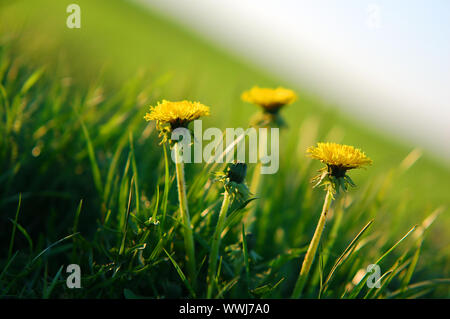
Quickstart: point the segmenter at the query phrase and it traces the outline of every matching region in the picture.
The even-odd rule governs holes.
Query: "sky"
[[[356,0],[199,0],[135,0],[173,19],[227,50],[313,92],[324,100],[339,106],[343,110],[407,141],[450,159],[450,0],[380,0],[376,1]]]

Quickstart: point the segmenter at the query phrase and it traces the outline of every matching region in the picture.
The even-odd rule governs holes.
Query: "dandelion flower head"
[[[372,164],[372,160],[368,157],[359,149],[354,148],[353,146],[337,144],[338,143],[317,143],[317,146],[308,148],[307,152],[311,158],[317,159],[329,166],[333,167],[337,167],[345,170],[350,169],[358,168],[363,166]]]
[[[144,119],[148,121],[154,120],[161,123],[166,123],[170,124],[171,128],[174,129],[178,127],[186,127],[190,122],[195,120],[201,117],[210,115],[210,108],[204,105],[199,102],[193,102],[185,100],[183,101],[173,102],[164,100],[153,107],[150,107],[150,112],[145,114]]]
[[[261,88],[256,86],[251,89],[242,93],[241,98],[243,101],[255,104],[261,106],[266,112],[275,113],[282,107],[285,105],[290,104],[296,100],[297,96],[292,90],[280,87],[274,89],[272,88]]]

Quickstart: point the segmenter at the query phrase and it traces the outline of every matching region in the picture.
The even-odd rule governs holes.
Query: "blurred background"
[[[0,27],[2,43],[15,43],[17,57],[38,69],[45,65],[48,71],[58,68],[59,76],[70,80],[74,88],[96,83],[116,89],[137,76],[159,86],[158,90],[136,92],[142,105],[137,112],[144,114],[148,106],[156,103],[159,98],[199,100],[213,107],[215,116],[205,119],[206,124],[221,127],[245,127],[256,108],[239,100],[241,92],[253,86],[287,86],[297,91],[300,98],[296,104],[286,109],[286,118],[290,127],[289,138],[298,139],[302,122],[311,117],[319,120],[324,139],[330,129],[332,139],[361,147],[374,159],[375,164],[362,178],[373,176],[402,161],[413,149],[424,150],[426,155],[419,162],[414,177],[405,177],[398,188],[405,191],[412,183],[424,196],[419,199],[412,197],[423,204],[448,200],[448,187],[440,186],[450,174],[450,130],[448,125],[450,93],[450,43],[450,4],[446,1],[359,1],[349,0],[344,3],[330,0],[309,1],[203,0],[182,1],[172,0],[56,1],[2,0],[0,4]],[[79,4],[81,11],[81,28],[67,28],[67,6],[73,3]]]
[[[221,0],[217,1],[201,0],[186,1],[168,0],[138,0],[143,4],[173,19],[250,63],[255,64],[316,93],[327,103],[334,103],[356,117],[402,137],[411,144],[419,145],[450,159],[450,127],[447,122],[450,117],[450,50],[450,2],[443,0],[432,1],[412,0],[387,1],[348,0],[344,1],[326,0],[313,1],[291,0],[272,1],[266,0]]]
[[[43,65],[48,75],[68,81],[72,89],[101,85],[103,90],[92,89],[93,99],[99,102],[107,99],[107,92],[114,92],[119,88],[124,90],[133,83],[143,82],[141,89],[136,89],[137,104],[131,109],[117,110],[100,108],[95,124],[100,130],[125,120],[128,110],[142,115],[161,98],[199,100],[213,108],[213,116],[205,118],[205,124],[220,127],[247,127],[249,118],[257,109],[239,100],[241,92],[255,85],[272,87],[281,85],[294,89],[299,95],[298,102],[286,108],[284,114],[290,128],[286,136],[301,158],[307,145],[300,145],[303,123],[307,122],[320,133],[318,138],[351,144],[362,148],[376,163],[368,171],[354,172],[357,180],[370,179],[398,165],[414,149],[416,155],[425,152],[416,164],[414,173],[400,178],[392,192],[406,195],[420,207],[431,208],[448,202],[450,171],[449,97],[450,61],[449,26],[450,4],[446,1],[359,1],[349,0],[344,3],[330,0],[308,1],[284,0],[280,1],[134,0],[58,1],[2,0],[0,14],[1,42],[16,47],[16,58],[39,70]],[[77,3],[81,10],[81,28],[67,28],[67,6]]]
[[[0,241],[7,245],[14,216],[21,193],[20,220],[41,249],[72,232],[75,209],[83,198],[80,227],[87,238],[95,232],[98,220],[104,218],[106,206],[119,216],[123,216],[128,174],[124,173],[130,135],[134,138],[137,163],[133,169],[139,172],[143,211],[148,214],[163,174],[162,153],[154,127],[142,120],[147,108],[161,100],[197,100],[211,107],[211,116],[204,119],[203,127],[247,127],[249,118],[259,109],[240,100],[241,93],[255,85],[266,87],[286,86],[298,92],[299,100],[281,111],[289,127],[282,132],[281,173],[273,177],[278,187],[267,187],[267,195],[274,201],[266,207],[267,216],[279,218],[280,223],[268,222],[267,243],[272,244],[279,234],[287,234],[269,255],[297,246],[310,238],[306,230],[314,229],[315,221],[309,207],[322,193],[311,190],[309,180],[320,166],[305,157],[306,147],[325,140],[353,145],[364,150],[375,162],[369,169],[351,172],[358,187],[351,193],[359,204],[348,218],[349,234],[358,232],[361,221],[376,218],[376,232],[384,243],[374,248],[377,253],[434,212],[442,212],[421,256],[421,278],[447,277],[450,271],[449,216],[450,166],[450,58],[450,2],[444,0],[424,1],[412,0],[382,1],[206,0],[0,0],[0,78],[6,90],[0,90],[2,103],[10,102],[12,111],[0,109],[1,124],[0,149],[0,208],[4,222],[0,223]],[[67,6],[74,3],[81,8],[81,28],[67,28]],[[202,168],[194,165],[187,172],[188,178]],[[26,238],[21,238],[16,246],[27,247]],[[112,186],[104,191],[102,183]],[[342,245],[352,238],[342,238]],[[176,204],[176,196],[169,201]]]
[[[346,115],[362,121],[366,125],[393,135],[410,145],[425,148],[449,164],[450,154],[450,129],[447,123],[450,116],[450,42],[450,3],[444,0],[424,1],[365,1],[348,0],[343,3],[332,0],[306,1],[284,0],[279,1],[257,0],[221,0],[217,1],[201,0],[184,1],[174,0],[128,0],[128,7],[135,7],[135,12],[150,18],[145,23],[153,26],[151,32],[147,32],[125,16],[106,20],[108,14],[114,15],[115,1],[107,4],[101,0],[91,4],[81,1],[72,1],[82,5],[82,27],[78,29],[66,29],[64,24],[67,14],[65,8],[70,2],[43,1],[36,5],[41,11],[33,9],[34,5],[29,3],[17,14],[20,18],[6,12],[4,19],[28,21],[35,31],[41,30],[40,39],[47,33],[46,44],[61,45],[56,35],[63,33],[65,41],[72,42],[70,51],[89,56],[90,61],[98,58],[108,64],[115,64],[114,68],[131,69],[127,64],[132,63],[134,69],[150,64],[158,58],[147,59],[144,65],[140,59],[148,49],[177,51],[166,54],[177,56],[177,62],[193,66],[197,58],[184,45],[183,40],[173,38],[172,28],[182,28],[184,33],[208,42],[210,47],[216,47],[246,64],[269,73],[297,86],[320,99],[322,104],[343,110]],[[22,5],[28,1],[2,0],[5,6]],[[127,32],[130,40],[140,38],[130,46],[120,42]],[[172,21],[170,26],[150,21],[151,17]],[[100,52],[104,44],[113,46],[110,52]],[[178,41],[179,47],[166,48],[167,43]],[[28,48],[38,39],[32,35]],[[132,61],[124,61],[126,54]],[[44,20],[39,14],[47,15]],[[52,32],[43,31],[49,27]]]

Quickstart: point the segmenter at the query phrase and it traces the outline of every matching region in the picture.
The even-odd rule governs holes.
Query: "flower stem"
[[[225,191],[223,200],[222,205],[220,210],[217,224],[212,242],[210,254],[208,274],[208,281],[207,298],[211,298],[214,290],[217,265],[221,236],[225,224],[227,211],[229,206],[230,201],[230,197],[229,192]]]
[[[177,184],[179,203],[180,212],[182,219],[185,246],[186,254],[187,266],[192,286],[195,286],[196,278],[195,246],[194,245],[193,233],[191,225],[187,199],[186,192],[185,180],[184,171],[184,165],[178,144],[179,143],[175,143],[174,147],[176,156],[176,168]]]
[[[263,177],[261,173],[262,162],[261,161],[261,156],[267,154],[267,139],[265,143],[259,143],[259,147],[257,159],[258,161],[255,166],[252,177],[250,187],[250,192],[252,195],[257,197],[260,196],[261,186],[263,181]],[[254,230],[255,226],[254,218],[259,205],[259,201],[257,201],[249,210],[245,216],[243,221],[250,233]],[[259,135],[259,139],[261,139],[261,135]]]
[[[309,246],[302,265],[301,270],[294,289],[292,296],[292,298],[300,298],[310,270],[312,264],[316,253],[325,224],[327,216],[328,211],[332,201],[332,195],[331,190],[328,190],[326,194],[321,215],[314,234]]]
[[[250,192],[254,194],[256,194],[259,190],[261,175],[261,167],[262,165],[260,161],[258,161],[258,162],[255,166],[255,167],[252,178],[250,188]]]

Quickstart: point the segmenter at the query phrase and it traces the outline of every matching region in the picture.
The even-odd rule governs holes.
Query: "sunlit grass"
[[[372,168],[351,174],[358,187],[340,198],[330,207],[324,232],[301,296],[311,298],[365,298],[449,297],[449,278],[448,221],[448,171],[417,151],[401,147],[323,109],[320,103],[304,94],[299,94],[299,100],[282,111],[289,128],[282,133],[280,172],[265,176],[257,198],[243,209],[231,206],[222,225],[215,277],[207,281],[211,247],[223,202],[223,185],[212,182],[214,172],[224,168],[201,164],[186,165],[186,194],[192,226],[197,270],[197,285],[190,283],[177,188],[176,169],[166,148],[158,146],[160,140],[154,124],[142,121],[149,106],[166,97],[199,99],[212,106],[212,115],[203,125],[213,124],[221,128],[246,126],[255,107],[240,102],[240,92],[258,82],[276,86],[276,80],[233,62],[175,29],[167,31],[193,44],[184,47],[193,58],[184,66],[173,52],[165,58],[161,52],[175,46],[174,35],[159,43],[159,47],[143,47],[125,68],[134,76],[124,81],[122,75],[107,71],[92,78],[84,78],[81,63],[62,59],[55,63],[27,60],[28,54],[21,50],[20,39],[4,40],[11,36],[3,26],[0,63],[0,209],[3,219],[0,236],[4,253],[0,255],[0,296],[29,297],[154,297],[207,297],[208,283],[214,280],[211,297],[290,297],[322,209],[323,191],[311,188],[310,180],[320,167],[305,156],[306,148],[321,140],[343,142],[363,148],[375,162]],[[134,17],[138,29],[154,33],[143,21],[145,16],[117,1],[102,14]],[[64,272],[61,267],[71,263],[80,264],[82,272],[82,289],[67,289]],[[380,289],[367,289],[363,272],[369,264],[380,264],[383,276]],[[146,59],[163,65],[133,73],[132,63],[144,63]],[[255,208],[251,230],[242,227],[244,215]],[[98,38],[103,48],[114,47],[114,43]],[[114,62],[127,59],[116,48]],[[90,43],[96,31],[87,32],[83,41]],[[255,165],[249,165],[249,176],[253,176]],[[93,70],[91,61],[86,68]]]

